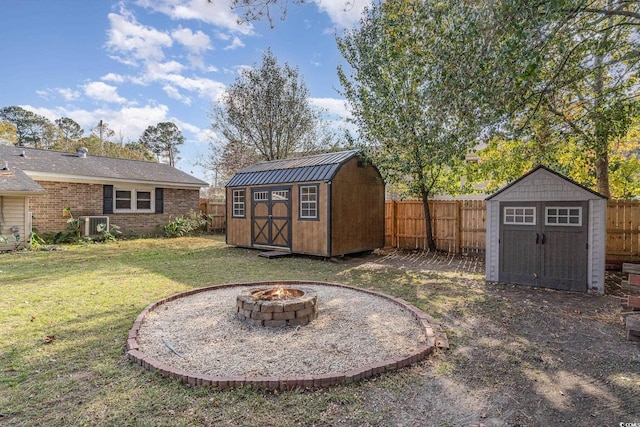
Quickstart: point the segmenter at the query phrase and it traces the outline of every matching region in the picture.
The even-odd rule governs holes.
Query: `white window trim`
[[[113,200],[113,213],[155,213],[155,188],[133,187],[114,187]],[[117,199],[117,191],[131,191],[131,208],[127,209],[118,208],[116,207]],[[151,200],[150,207],[149,209],[137,209],[137,192],[149,192]]]
[[[528,206],[508,206],[504,207],[503,214],[503,225],[513,225],[536,226],[536,207]],[[533,215],[517,215],[520,217],[533,216],[533,222],[523,222],[507,221],[507,216],[516,216],[515,213],[507,215],[507,209],[528,209],[533,210]]]
[[[300,210],[300,219],[319,219],[319,185],[302,185],[299,190],[300,204],[299,208]],[[311,201],[302,201],[302,193],[304,188],[313,188],[315,191],[315,200]],[[310,216],[308,215],[303,215],[304,210],[303,207],[303,203],[313,204],[314,206],[315,215]]]
[[[246,193],[247,193],[246,189],[236,189],[232,191],[232,218],[246,218]],[[240,193],[238,192],[242,192],[242,202],[236,202],[236,193]],[[236,205],[242,204],[242,214],[236,214]]]
[[[577,227],[581,227],[583,222],[582,211],[582,207],[578,206],[545,206],[545,226]],[[549,213],[548,213],[550,209],[557,209],[555,210],[563,209],[567,209],[568,211],[572,209],[578,209],[578,223],[551,223],[548,221],[549,217]],[[566,215],[567,219],[573,217],[570,215]],[[559,215],[555,215],[555,218],[559,218]]]

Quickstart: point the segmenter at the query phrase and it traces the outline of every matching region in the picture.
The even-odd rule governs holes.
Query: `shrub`
[[[163,232],[164,236],[171,238],[189,235],[207,225],[207,219],[199,213],[192,211],[188,216],[181,216],[170,222],[163,227]]]

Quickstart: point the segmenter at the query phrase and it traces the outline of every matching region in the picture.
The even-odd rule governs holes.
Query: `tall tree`
[[[0,109],[0,118],[9,122],[16,128],[16,145],[35,148],[48,148],[53,144],[54,134],[54,129],[53,125],[47,118],[17,106],[10,106]]]
[[[308,100],[308,90],[297,69],[290,67],[287,63],[281,68],[272,52],[269,50],[263,54],[261,67],[242,71],[241,75],[226,90],[222,97],[221,104],[214,106],[211,113],[212,128],[221,135],[224,144],[223,155],[234,169],[246,166],[245,161],[282,159],[297,154],[305,154],[319,151],[324,147],[331,146],[332,136],[321,116],[320,111],[313,108]]]
[[[164,155],[171,166],[175,166],[179,149],[178,147],[184,143],[185,139],[180,130],[173,122],[162,122],[154,126],[149,126],[143,133],[139,140],[140,144],[147,147],[159,158]]]
[[[72,119],[67,117],[63,117],[55,120],[59,136],[59,141],[60,145],[64,147],[68,147],[72,143],[77,141],[84,136],[84,131],[79,124]]]
[[[101,120],[100,120],[96,126],[91,129],[91,135],[95,136],[100,141],[100,146],[101,154],[103,154],[104,148],[104,142],[115,136],[115,131],[110,128],[109,124]]]
[[[16,133],[16,128],[13,124],[6,120],[0,120],[0,145],[15,145],[17,140]]]
[[[433,195],[446,189],[448,173],[459,167],[471,142],[469,138],[475,125],[476,113],[468,111],[458,95],[444,99],[438,94],[448,79],[440,68],[445,58],[432,54],[432,47],[447,48],[447,25],[452,25],[446,8],[432,7],[421,0],[400,0],[372,6],[362,19],[360,28],[346,33],[344,37],[338,39],[338,47],[352,69],[350,76],[342,67],[338,70],[343,92],[349,103],[362,140],[367,144],[368,152],[389,183],[406,183],[411,194],[421,199],[424,207],[427,244],[432,251],[436,249],[431,226],[431,216],[428,201]],[[448,66],[455,66],[456,62],[449,62]],[[459,59],[450,59],[459,63]]]
[[[488,56],[471,58],[475,61],[487,62],[486,57],[491,58],[490,68],[494,74],[502,76],[494,87],[493,98],[507,108],[513,137],[527,130],[542,118],[550,123],[551,139],[560,145],[575,142],[587,158],[587,166],[596,183],[596,190],[605,195],[610,195],[609,175],[610,171],[609,159],[612,144],[627,133],[638,114],[637,92],[640,67],[640,2],[624,0],[563,0],[551,2],[531,2],[524,0],[514,0],[482,6],[494,9],[492,23],[500,31],[500,42],[492,45]]]

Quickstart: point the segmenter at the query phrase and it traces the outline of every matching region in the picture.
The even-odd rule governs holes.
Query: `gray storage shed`
[[[604,283],[606,244],[606,218],[607,198],[544,166],[537,166],[525,175],[487,198],[486,269],[486,280],[494,282],[502,282],[581,292],[587,291],[604,293]]]

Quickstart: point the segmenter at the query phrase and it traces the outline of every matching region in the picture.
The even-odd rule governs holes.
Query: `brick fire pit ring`
[[[185,384],[208,386],[222,389],[250,385],[273,390],[316,388],[356,382],[385,372],[397,370],[419,362],[433,352],[436,346],[446,346],[446,336],[439,325],[427,314],[398,298],[377,292],[333,283],[305,281],[278,281],[231,284],[205,287],[173,295],[149,305],[136,319],[129,333],[127,344],[127,357],[147,370],[178,379]],[[360,321],[380,322],[378,333],[364,343],[363,349],[368,350],[388,327],[385,323],[386,319],[394,316],[396,312],[409,323],[417,339],[408,352],[404,350],[397,354],[381,352],[384,357],[370,359],[359,365],[308,373],[303,372],[255,374],[249,369],[245,372],[220,371],[213,374],[206,369],[216,362],[203,365],[203,369],[192,369],[188,363],[190,346],[201,347],[211,344],[214,352],[236,337],[247,341],[241,344],[252,353],[256,346],[249,334],[254,333],[273,341],[286,352],[294,350],[280,343],[281,338],[310,335],[312,345],[326,345],[316,350],[314,356],[321,360],[330,358],[332,352],[346,351],[349,344],[357,339],[357,331],[363,325],[344,323],[344,315],[337,312],[338,309],[351,311],[360,304],[357,299],[370,299],[374,312],[367,312],[365,316],[358,314]],[[304,289],[305,295],[318,299],[320,316],[307,325],[279,328],[256,326],[239,319],[237,307],[231,302],[226,310],[227,314],[210,321],[212,325],[232,322],[239,331],[226,333],[226,339],[207,344],[202,337],[191,339],[190,333],[184,332],[192,341],[186,343],[167,332],[162,338],[162,344],[149,347],[149,330],[178,304],[187,307],[189,319],[187,325],[200,318],[207,320],[208,305],[226,298],[232,298],[275,286],[282,286]],[[333,344],[330,339],[322,335],[331,319],[332,311],[342,323],[330,322],[346,336]],[[168,318],[165,323],[181,333],[187,327]],[[207,302],[199,308],[190,298],[208,298]],[[221,366],[230,359],[234,354],[217,359]],[[396,339],[392,335],[387,342],[386,347]],[[339,295],[328,301],[321,301],[332,295]],[[291,347],[302,347],[297,342]],[[307,356],[302,362],[310,363]]]
[[[318,309],[316,292],[312,290],[294,287],[280,287],[276,288],[254,288],[241,291],[236,298],[236,305],[238,317],[257,326],[273,327],[302,326],[317,318]],[[267,293],[275,294],[279,292],[287,295],[283,298],[271,296],[265,300],[261,296]]]

